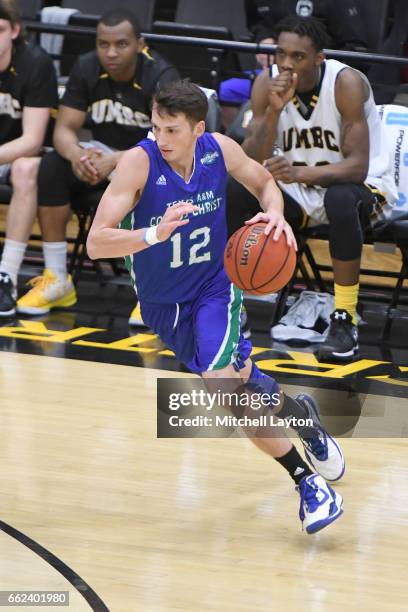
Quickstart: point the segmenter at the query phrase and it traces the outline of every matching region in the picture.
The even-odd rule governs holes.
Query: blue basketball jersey
[[[226,186],[227,172],[222,152],[218,144],[211,134],[206,133],[197,140],[192,175],[187,182],[171,168],[161,155],[155,140],[146,138],[137,144],[148,153],[150,165],[149,175],[140,199],[132,210],[121,224],[122,228],[137,229],[158,225],[167,208],[181,201],[186,201],[197,205],[198,209],[195,213],[189,215],[189,223],[177,229],[167,241],[155,245],[125,258],[140,300],[146,302],[168,304],[193,300],[200,294],[201,289],[220,276],[227,279],[223,266],[223,257],[227,236],[226,213]]]

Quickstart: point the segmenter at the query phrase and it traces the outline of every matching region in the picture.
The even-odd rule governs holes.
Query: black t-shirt
[[[124,150],[133,146],[141,139],[145,137],[150,127],[150,104],[151,98],[158,84],[163,84],[180,78],[177,70],[158,54],[152,51],[139,53],[134,79],[128,82],[116,82],[112,80],[102,67],[94,50],[78,57],[71,71],[61,105],[88,112],[89,120],[87,126],[91,130],[93,138],[115,149]]]
[[[7,70],[0,72],[0,145],[22,136],[22,112],[24,107],[52,108],[58,104],[57,81],[55,69],[51,57],[39,47],[20,43],[14,47],[11,63]]]

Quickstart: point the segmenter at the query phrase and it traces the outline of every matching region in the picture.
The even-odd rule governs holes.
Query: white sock
[[[7,273],[10,277],[15,287],[17,284],[17,278],[24,256],[26,248],[26,243],[19,242],[6,238],[4,245],[0,266],[0,271]]]
[[[53,272],[61,281],[65,282],[67,278],[67,241],[61,242],[43,242],[43,251],[45,263],[45,268]]]

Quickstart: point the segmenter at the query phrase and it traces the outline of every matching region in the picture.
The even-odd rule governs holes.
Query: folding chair
[[[77,8],[81,13],[95,16],[99,16],[103,13],[109,10],[119,8],[126,8],[135,13],[143,31],[150,31],[152,23],[155,6],[155,0],[105,0],[102,2],[99,0],[62,0],[61,7],[66,8]],[[76,20],[72,20],[71,23]]]
[[[42,0],[18,0],[17,4],[22,18],[25,19],[35,19],[43,4]]]

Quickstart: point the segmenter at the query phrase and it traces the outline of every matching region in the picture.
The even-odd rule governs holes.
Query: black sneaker
[[[17,291],[13,284],[11,279],[8,274],[4,272],[0,272],[0,317],[5,317],[14,315],[16,311],[16,307]]]
[[[358,353],[358,331],[357,326],[352,323],[352,317],[346,310],[340,309],[336,309],[330,316],[331,321],[327,336],[325,340],[319,348],[318,357],[321,362],[327,359],[331,359],[349,361]]]

